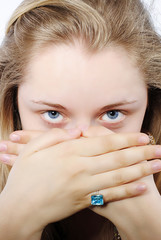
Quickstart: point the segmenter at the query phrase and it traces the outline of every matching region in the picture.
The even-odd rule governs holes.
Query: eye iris
[[[116,119],[118,116],[119,115],[118,111],[111,111],[107,113],[108,117],[111,119]]]
[[[60,114],[56,111],[49,111],[48,114],[50,118],[54,119],[58,117],[59,115]]]

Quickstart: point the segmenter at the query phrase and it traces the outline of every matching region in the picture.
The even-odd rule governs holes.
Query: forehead
[[[31,96],[44,98],[48,97],[50,101],[57,99],[61,104],[62,97],[72,102],[83,97],[90,96],[93,104],[99,95],[99,101],[104,101],[105,96],[108,101],[119,100],[126,97],[133,98],[133,95],[138,95],[143,88],[145,88],[145,84],[141,73],[139,69],[132,58],[125,49],[118,47],[109,47],[103,50],[93,53],[88,53],[81,44],[77,43],[78,44],[67,45],[63,44],[56,46],[52,45],[47,48],[42,49],[29,63],[24,85],[26,92],[29,91]]]

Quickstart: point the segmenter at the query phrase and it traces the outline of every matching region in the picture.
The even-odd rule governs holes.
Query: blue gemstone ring
[[[101,194],[97,194],[95,195],[91,195],[91,205],[96,206],[100,206],[104,205],[103,195]]]

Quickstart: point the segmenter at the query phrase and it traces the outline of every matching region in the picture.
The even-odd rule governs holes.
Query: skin
[[[36,240],[40,238],[43,229],[48,223],[57,221],[73,214],[74,213],[90,206],[90,195],[98,189],[103,193],[105,202],[123,198],[135,196],[138,195],[137,186],[141,184],[132,183],[133,180],[158,171],[152,168],[152,162],[137,164],[131,167],[131,159],[128,158],[132,146],[139,146],[136,150],[137,159],[134,155],[132,164],[144,161],[147,157],[156,158],[156,149],[151,146],[140,147],[140,139],[143,145],[147,143],[147,140],[144,135],[144,144],[143,143],[143,134],[113,134],[95,137],[82,138],[71,140],[73,138],[78,138],[80,134],[78,130],[72,131],[72,134],[60,129],[53,129],[30,141],[17,159],[10,173],[6,186],[1,194],[0,203],[1,217],[3,217],[0,226],[1,236],[8,240],[19,239],[23,240],[32,239]],[[111,220],[110,214],[111,208],[109,204],[104,208],[97,208],[97,214],[104,215]],[[120,168],[120,163],[115,156],[119,155],[121,148],[123,161]],[[118,182],[116,176],[121,175],[125,186],[120,181]],[[122,209],[123,205],[119,203],[120,207],[115,209],[117,213],[111,215],[118,216],[118,209]],[[96,135],[89,128],[87,135]],[[16,208],[18,202],[19,204],[19,210],[18,215]],[[126,216],[126,212],[128,208],[127,203],[124,214]],[[108,157],[110,151],[111,157]],[[30,199],[26,196],[32,196]],[[14,221],[10,220],[14,217]],[[51,178],[53,183],[51,185]],[[7,232],[5,226],[7,226]],[[98,131],[98,129],[93,130]]]
[[[145,179],[141,177],[160,171],[160,161],[147,161],[161,156],[160,148],[156,146],[145,146],[148,142],[148,138],[140,132],[147,105],[147,89],[142,76],[133,59],[131,59],[125,50],[121,48],[112,47],[98,53],[92,54],[87,53],[79,41],[74,45],[68,45],[51,46],[43,50],[32,59],[27,70],[24,83],[19,87],[18,96],[18,105],[23,128],[25,132],[13,133],[10,138],[16,142],[15,136],[20,136],[20,145],[12,143],[6,142],[1,143],[7,146],[9,154],[20,155],[13,167],[0,201],[2,207],[6,201],[8,206],[13,209],[15,198],[17,202],[23,201],[23,209],[28,209],[20,212],[19,221],[15,220],[13,225],[9,225],[10,233],[14,228],[23,230],[13,237],[17,239],[40,239],[42,229],[48,223],[62,219],[78,211],[90,206],[90,195],[99,189],[104,196],[105,202],[112,202],[102,208],[92,208],[96,213],[109,219],[117,226],[123,239],[149,239],[140,232],[137,224],[139,220],[142,227],[140,215],[136,209],[142,209],[145,218],[147,212],[144,211],[145,201],[155,199],[156,206],[160,206],[160,197],[151,176]],[[31,203],[21,200],[23,189],[27,189],[33,197]],[[57,176],[61,176],[62,184],[55,190],[50,188],[50,180],[57,184]],[[144,197],[134,198],[134,196],[139,195],[145,191],[147,185],[149,192]],[[45,182],[40,191],[36,192],[35,199],[33,194],[38,187],[40,182]],[[9,236],[3,235],[3,227],[0,226],[1,232],[5,239],[12,239],[13,235]],[[155,240],[160,234],[156,223],[153,230],[157,234]],[[155,207],[155,217],[160,212],[160,208]],[[32,206],[41,206],[38,213]],[[56,118],[50,113],[56,111]],[[64,204],[64,197],[70,200]],[[48,172],[48,176],[43,177],[44,172]],[[154,218],[150,211],[150,221]],[[34,172],[39,173],[36,179]],[[21,228],[24,222],[26,229]],[[31,212],[34,217],[31,222]],[[33,130],[35,135],[28,131]],[[60,189],[66,189],[65,193]],[[35,139],[36,133],[39,137]],[[7,200],[13,199],[11,203]],[[149,226],[147,221],[145,227]],[[122,217],[121,222],[118,216]],[[3,207],[2,211],[7,210]],[[138,132],[132,134],[129,132]],[[98,99],[95,97],[99,94]],[[77,190],[78,194],[74,194]],[[16,191],[16,199],[14,194]]]
[[[51,46],[37,54],[31,61],[28,67],[28,72],[25,78],[25,82],[19,87],[18,96],[18,104],[21,121],[24,130],[46,130],[57,127],[65,129],[78,128],[81,130],[85,130],[92,126],[100,125],[115,132],[140,132],[147,105],[147,90],[141,74],[135,64],[124,49],[111,47],[98,53],[92,54],[86,53],[82,45],[78,41],[73,45],[69,45]],[[49,111],[56,111],[60,113],[56,115],[55,119],[52,118],[52,114],[46,113]],[[110,117],[110,111],[116,111],[112,113],[115,118]]]

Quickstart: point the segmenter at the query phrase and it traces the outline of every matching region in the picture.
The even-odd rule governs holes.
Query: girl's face
[[[68,129],[77,127],[83,130],[87,129],[91,126],[97,125],[101,125],[115,132],[140,132],[147,105],[147,89],[140,71],[124,49],[120,47],[110,47],[99,52],[91,54],[86,52],[80,43],[76,43],[72,45],[65,45],[51,46],[40,51],[30,62],[24,83],[19,87],[18,96],[18,106],[23,129],[26,130],[47,130],[51,128],[61,128]]]

